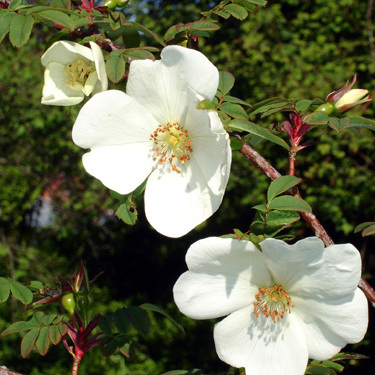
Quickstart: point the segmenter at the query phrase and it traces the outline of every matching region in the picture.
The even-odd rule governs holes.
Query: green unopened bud
[[[87,312],[87,310],[89,306],[90,303],[88,295],[85,293],[78,296],[78,308],[79,308],[81,312]]]
[[[75,298],[73,293],[68,293],[63,296],[61,301],[63,306],[67,312],[71,315],[73,315],[75,311],[76,305],[76,303]]]

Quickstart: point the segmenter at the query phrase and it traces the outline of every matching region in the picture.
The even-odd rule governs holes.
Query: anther
[[[178,173],[182,172],[175,164],[177,161],[184,166],[190,158],[188,154],[192,152],[192,142],[189,138],[188,132],[184,129],[183,129],[179,123],[168,123],[164,126],[160,125],[151,133],[150,138],[157,147],[153,147],[152,151],[156,152],[156,157],[153,158],[154,162],[159,157],[158,163],[159,165],[168,162],[171,164],[172,170]]]
[[[272,319],[273,322],[280,321],[285,315],[286,312],[291,313],[291,309],[295,306],[291,303],[291,299],[281,285],[275,285],[272,287],[258,288],[259,292],[255,295],[254,310],[254,314],[257,318],[261,314]]]

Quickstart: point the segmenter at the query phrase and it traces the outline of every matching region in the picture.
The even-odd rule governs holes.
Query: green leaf
[[[31,329],[34,326],[27,321],[19,321],[12,324],[1,333],[1,336],[5,336],[10,334],[19,332]]]
[[[9,5],[8,9],[12,11],[16,10],[17,8],[18,7],[23,4],[23,1],[21,0],[12,0]]]
[[[10,291],[10,284],[8,280],[6,278],[0,277],[0,303],[2,303],[6,301],[9,297]]]
[[[70,17],[62,11],[56,10],[46,10],[37,13],[36,16],[52,21],[65,27],[71,30],[75,30],[76,26],[72,18]]]
[[[246,9],[247,11],[252,13],[256,10],[256,6],[253,4],[252,4],[246,0],[240,1],[242,0],[237,0],[234,2],[240,5]]]
[[[295,108],[296,110],[300,112],[307,110],[312,103],[314,101],[310,100],[300,100],[296,103]]]
[[[330,370],[323,366],[319,365],[310,365],[306,370],[305,374],[312,375],[329,375],[331,374]]]
[[[233,229],[235,237],[236,238],[239,240],[241,240],[244,236],[245,235],[241,230],[237,229]]]
[[[269,209],[286,210],[298,211],[303,212],[311,212],[311,207],[307,202],[300,198],[294,196],[290,196],[284,195],[286,196],[280,196],[273,199],[269,205]]]
[[[59,331],[63,337],[68,331],[68,326],[62,322],[63,323],[61,323],[58,325],[59,329]]]
[[[58,8],[67,9],[71,9],[71,0],[52,0],[51,3],[51,7]],[[95,10],[94,11],[95,13]]]
[[[164,39],[167,41],[169,41],[175,38],[177,34],[181,33],[185,34],[187,29],[184,24],[180,23],[179,23],[168,28],[164,35]]]
[[[116,339],[112,339],[108,341],[104,347],[102,347],[102,353],[104,358],[108,358],[109,357],[115,353],[118,347],[118,343]]]
[[[232,150],[240,150],[243,146],[243,142],[234,137],[230,137],[230,145]]]
[[[311,125],[323,125],[328,123],[329,117],[325,112],[319,111],[318,112],[314,112],[310,115],[306,117],[306,122]]]
[[[367,128],[373,131],[375,131],[375,121],[359,116],[352,116],[347,118],[351,121],[350,122],[347,127],[358,127]]]
[[[130,49],[125,51],[123,55],[125,58],[128,57],[139,60],[146,59],[155,60],[155,56],[149,51],[139,48],[135,49]]]
[[[126,310],[124,308],[120,308],[114,312],[112,316],[115,324],[119,332],[125,334],[129,331],[130,327],[130,323],[128,318],[126,314]]]
[[[341,365],[341,364],[327,360],[323,361],[321,361],[320,364],[327,367],[327,368],[331,368],[338,372],[342,372],[344,370],[344,366]]]
[[[220,26],[216,23],[211,21],[203,20],[199,20],[201,21],[196,21],[191,24],[189,28],[192,30],[193,30],[214,31],[220,29]]]
[[[266,6],[267,4],[267,0],[247,0],[253,4],[261,6]]]
[[[26,358],[33,348],[36,340],[39,334],[40,329],[38,328],[33,328],[25,335],[21,343],[21,357]]]
[[[132,306],[128,308],[127,307],[126,311],[130,318],[132,324],[134,328],[138,330],[141,333],[145,335],[149,334],[151,330],[151,324],[150,319],[147,313],[144,309],[134,306]]]
[[[282,176],[272,181],[268,189],[267,194],[267,198],[268,202],[271,202],[273,198],[282,193],[286,191],[292,187],[300,183],[301,179],[294,176],[290,176],[288,175],[286,176]]]
[[[98,319],[98,324],[103,333],[104,333],[109,336],[112,334],[112,323],[109,317],[105,316],[100,316]]]
[[[356,226],[354,230],[354,233],[357,233],[370,226],[371,226],[375,225],[375,222],[366,222],[362,223]]]
[[[112,82],[117,83],[123,78],[124,78],[125,70],[125,61],[124,56],[120,53],[116,53],[112,52],[109,57],[109,58],[106,62],[106,70],[108,77]]]
[[[57,345],[60,341],[62,336],[57,325],[51,325],[47,328],[49,329],[48,333],[49,339],[53,345]]]
[[[328,125],[332,128],[338,133],[340,133],[347,128],[350,123],[350,119],[347,117],[342,118],[338,118],[330,117],[328,123]]]
[[[147,178],[143,183],[138,186],[131,194],[135,196],[138,196],[142,194],[145,188],[147,183]]]
[[[289,150],[289,146],[285,141],[268,130],[252,122],[244,120],[240,120],[236,119],[229,123],[227,127],[229,131],[243,131],[251,133],[256,135],[267,140],[277,144],[286,149]]]
[[[134,48],[139,47],[141,40],[140,35],[138,31],[130,28],[125,28],[122,33],[122,39],[124,43],[125,48]]]
[[[232,103],[234,103],[251,107],[252,106],[248,103],[240,99],[229,95],[225,95],[224,97],[224,101]]]
[[[133,358],[134,356],[134,350],[131,344],[130,343],[126,343],[120,347],[119,350],[121,354],[127,358]]]
[[[36,327],[41,327],[43,325],[42,320],[43,322],[44,313],[40,311],[37,311],[31,318],[29,321],[29,323]]]
[[[18,13],[12,20],[10,24],[10,30],[9,35],[10,41],[14,47],[20,47],[28,41],[32,28],[33,24],[33,18],[31,15],[25,16]]]
[[[240,20],[243,20],[247,18],[248,14],[247,10],[241,6],[237,4],[229,4],[224,7],[224,10],[228,12],[234,17]]]
[[[225,19],[228,19],[230,17],[230,13],[223,10],[214,10],[214,12],[213,13]]]
[[[131,196],[129,196],[124,204],[121,205],[115,213],[118,218],[122,220],[127,224],[129,225],[133,225],[136,223],[138,214],[135,206],[131,199]]]
[[[49,333],[49,327],[42,327],[40,330],[38,337],[35,343],[36,348],[39,354],[43,356],[47,354],[50,345],[50,341],[48,333]]]
[[[98,24],[103,25],[109,22],[108,20],[106,21],[105,19],[91,20],[86,17],[81,17],[77,19],[74,19],[75,28],[79,28],[87,25]],[[95,40],[99,40],[97,39],[95,38]],[[82,45],[82,42],[81,43]]]
[[[266,225],[270,227],[289,225],[299,220],[300,216],[298,212],[292,211],[288,211],[286,210],[282,211],[276,210],[272,210],[266,217]]]
[[[225,71],[220,71],[219,74],[219,83],[218,90],[222,92],[223,95],[226,95],[232,88],[234,86],[235,80],[234,76],[230,73]]]
[[[120,201],[121,204],[123,204],[127,201],[126,200],[130,195],[131,194],[123,195],[122,195],[112,190],[110,190],[110,196]]]
[[[43,290],[44,288],[44,284],[40,281],[34,280],[30,282],[30,286],[34,287],[34,288]]]
[[[275,113],[282,112],[286,112],[284,111],[291,112],[293,109],[293,107],[288,103],[283,106],[274,108],[271,108],[266,111],[263,112],[261,116],[261,118],[263,118],[271,115]]]
[[[167,313],[166,311],[159,307],[155,305],[149,303],[145,303],[139,306],[142,307],[140,308],[156,312],[164,316],[173,323],[183,332],[184,332],[184,328]]]
[[[129,25],[139,31],[140,31],[146,35],[148,35],[150,36],[163,46],[166,46],[166,43],[154,32],[150,30],[141,24],[135,22],[133,23],[129,23]]]
[[[31,303],[33,298],[33,295],[31,291],[25,286],[18,282],[14,280],[9,279],[12,294],[14,298],[15,298],[25,305],[27,305]]]
[[[267,212],[267,208],[266,204],[261,204],[257,205],[253,207],[252,208],[262,212]]]
[[[47,315],[43,316],[42,320],[42,324],[47,326],[52,324],[55,319],[58,315],[56,314],[49,314],[51,315]]]
[[[370,226],[369,226],[365,229],[362,231],[362,235],[363,237],[371,235],[374,235],[375,233],[375,224]]]
[[[368,359],[369,357],[367,356],[355,353],[348,353],[340,352],[332,357],[332,358],[329,359],[332,361],[338,361],[356,359],[356,360],[363,359]]]
[[[293,109],[293,103],[289,100],[282,98],[271,98],[273,99],[268,99],[254,105],[253,108],[254,109],[252,113],[254,115],[260,113],[266,113],[270,111],[271,110],[280,111],[281,109],[288,108]]]
[[[247,113],[241,105],[227,102],[225,102],[220,106],[220,110],[224,112],[230,116],[236,119],[245,119],[245,121],[248,117]]]
[[[197,108],[198,109],[202,109],[202,110],[206,109],[211,110],[215,110],[217,109],[215,105],[207,99],[205,99],[198,103]]]
[[[16,15],[15,13],[4,13],[0,15],[0,42],[1,42],[9,31],[9,27],[12,20]]]
[[[42,11],[47,10],[51,9],[50,8],[46,6],[33,6],[29,8],[26,12],[27,16],[28,15]]]
[[[63,318],[64,320],[64,315],[56,315],[55,320],[54,318],[53,324],[56,325],[62,322]]]

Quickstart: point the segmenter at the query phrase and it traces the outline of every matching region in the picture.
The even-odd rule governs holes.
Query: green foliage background
[[[163,237],[150,228],[143,214],[142,200],[138,200],[139,222],[133,227],[127,227],[110,214],[118,205],[102,185],[84,171],[80,161],[83,151],[71,142],[71,129],[80,106],[70,108],[42,106],[40,100],[43,83],[43,73],[40,57],[51,33],[45,28],[34,28],[29,44],[16,50],[5,39],[0,46],[0,275],[15,278],[21,281],[40,280],[47,284],[55,283],[55,274],[69,274],[78,268],[80,259],[85,259],[91,277],[104,270],[96,285],[93,299],[99,313],[114,310],[119,306],[149,302],[161,306],[185,326],[185,336],[172,324],[159,316],[153,316],[155,331],[148,337],[138,337],[141,344],[136,361],[124,361],[120,355],[113,356],[106,363],[94,349],[84,358],[81,368],[82,374],[156,374],[178,368],[201,368],[210,374],[226,374],[229,368],[216,358],[212,336],[212,322],[196,322],[182,316],[172,302],[172,285],[185,269],[184,256],[189,245],[201,238],[229,233],[234,227],[246,231],[255,212],[250,207],[265,201],[268,179],[235,151],[231,177],[223,204],[215,215],[182,239],[176,240]],[[326,1],[281,0],[273,1],[243,22],[233,19],[222,22],[222,28],[211,37],[199,40],[199,47],[219,69],[231,71],[237,81],[231,94],[252,103],[274,96],[291,98],[322,99],[330,92],[339,88],[357,72],[359,87],[374,90],[375,64],[368,39],[370,26],[366,19],[368,2],[349,0]],[[373,250],[374,240],[353,234],[354,227],[362,222],[375,220],[374,192],[375,158],[374,135],[368,131],[336,133],[329,128],[319,128],[310,133],[316,143],[298,154],[296,175],[305,179],[300,189],[336,243],[353,242],[361,252],[364,260],[364,274],[372,283],[375,273]],[[213,1],[132,1],[124,11],[126,16],[136,19],[161,35],[173,24],[197,20],[200,12],[209,9]],[[72,360],[62,347],[52,348],[45,358],[33,352],[27,360],[20,360],[19,348],[20,338],[14,335],[0,339],[0,364],[27,374],[66,374]],[[52,196],[56,215],[56,222],[48,228],[30,228],[25,221],[38,197],[57,178],[61,183]],[[256,148],[284,174],[288,173],[288,154],[277,146],[262,142]],[[0,306],[0,331],[16,319],[24,319],[29,313],[14,301]],[[374,329],[370,312],[370,328],[364,342],[349,349],[371,356],[374,351]],[[356,363],[344,373],[372,374],[375,369],[374,358]],[[291,230],[299,239],[313,233],[301,222]],[[258,117],[250,119],[266,126],[287,119],[280,115],[262,120]],[[366,112],[367,117],[374,118],[373,103]]]

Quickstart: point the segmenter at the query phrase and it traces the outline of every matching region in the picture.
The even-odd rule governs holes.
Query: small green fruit
[[[316,108],[315,112],[317,112],[321,111],[326,113],[327,115],[331,115],[335,110],[335,109],[334,105],[328,102],[325,103],[321,105],[317,108]]]
[[[104,2],[104,6],[106,6],[110,9],[112,10],[116,8],[118,5],[118,1],[116,0],[107,0]]]
[[[76,305],[76,303],[75,298],[73,293],[68,293],[63,296],[61,301],[63,306],[67,312],[71,315],[73,315],[75,311]]]

